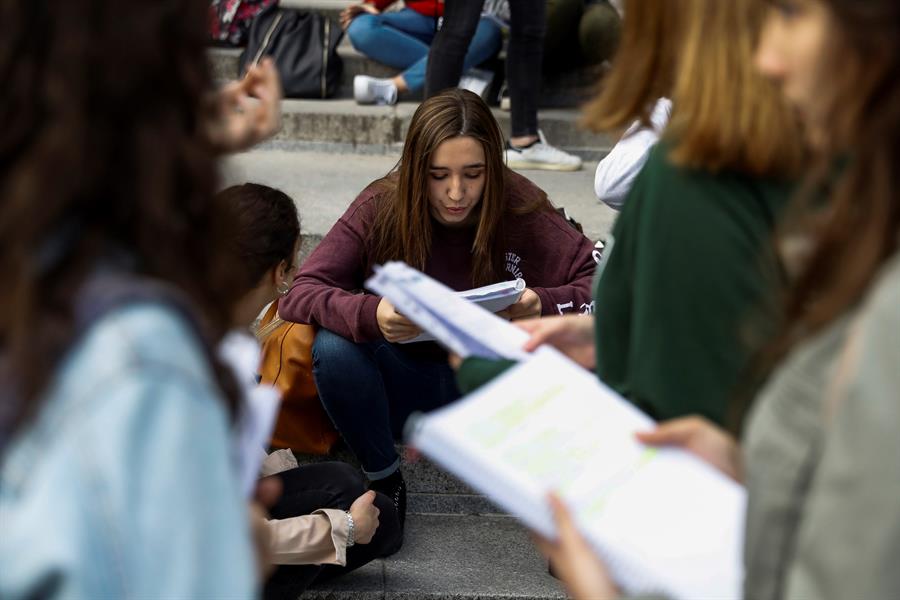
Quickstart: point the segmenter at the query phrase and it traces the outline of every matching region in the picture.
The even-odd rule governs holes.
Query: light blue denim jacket
[[[0,599],[40,597],[83,599],[122,598],[154,599],[253,598],[257,593],[248,517],[230,461],[228,417],[197,339],[181,316],[162,305],[145,303],[116,310],[97,321],[64,360],[46,395],[38,417],[9,444],[0,464]]]

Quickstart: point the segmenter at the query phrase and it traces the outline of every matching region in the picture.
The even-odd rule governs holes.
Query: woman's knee
[[[502,33],[500,27],[490,19],[482,18],[477,28],[474,40],[479,43],[481,54],[485,55],[485,60],[498,53],[502,45]]]
[[[354,501],[366,491],[366,480],[359,469],[346,463],[336,461],[308,464],[279,474],[283,484],[283,496],[288,497],[313,494],[321,505],[311,509],[326,508],[334,508],[346,511]]]
[[[357,51],[365,52],[377,37],[376,31],[380,26],[380,22],[377,16],[368,13],[364,13],[355,17],[350,23],[347,29],[347,34],[353,46]]]
[[[314,372],[324,368],[331,370],[345,369],[348,363],[358,359],[357,355],[363,352],[359,344],[326,329],[320,329],[317,333],[312,346],[312,358]]]
[[[334,493],[335,503],[333,507],[343,510],[348,510],[352,503],[366,491],[366,480],[359,469],[346,463],[338,462],[323,463],[323,468],[327,470],[327,478]]]
[[[580,46],[587,62],[591,64],[597,64],[610,58],[618,45],[621,24],[618,14],[611,6],[604,4],[591,6],[585,13],[579,25],[578,36]]]

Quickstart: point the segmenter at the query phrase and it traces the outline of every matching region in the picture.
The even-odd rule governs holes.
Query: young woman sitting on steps
[[[323,405],[372,482],[372,487],[395,497],[402,520],[405,509],[405,487],[394,442],[410,412],[434,409],[459,397],[445,353],[432,343],[400,344],[420,332],[385,299],[361,291],[375,264],[400,259],[459,291],[519,277],[529,286],[520,300],[504,312],[511,319],[575,312],[591,313],[590,284],[595,266],[592,243],[554,211],[545,193],[528,180],[503,166],[503,143],[499,127],[485,103],[470,91],[451,89],[422,103],[414,114],[399,164],[391,173],[364,189],[302,267],[289,294],[280,303],[282,318],[320,326],[313,350],[314,376]]]

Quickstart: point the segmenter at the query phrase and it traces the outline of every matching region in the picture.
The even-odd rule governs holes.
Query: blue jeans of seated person
[[[424,87],[429,48],[435,33],[435,19],[407,8],[398,11],[375,15],[363,13],[353,19],[347,31],[353,47],[368,57],[392,67],[403,70],[401,74],[410,92],[416,92]],[[495,55],[501,47],[502,38],[499,26],[492,20],[482,17],[464,59],[464,71],[480,64]]]
[[[312,369],[319,396],[326,411],[350,448],[359,460],[366,475],[371,481],[387,477],[399,468],[400,462],[393,440],[401,437],[404,424],[411,413],[418,411],[426,412],[444,406],[459,397],[454,375],[445,358],[429,358],[410,353],[410,347],[381,340],[372,342],[357,343],[322,328],[317,334],[312,349]]]

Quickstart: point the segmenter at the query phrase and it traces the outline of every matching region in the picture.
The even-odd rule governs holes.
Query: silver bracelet
[[[355,523],[350,511],[345,511],[347,519],[348,525],[348,533],[346,546],[351,547],[355,545]]]

